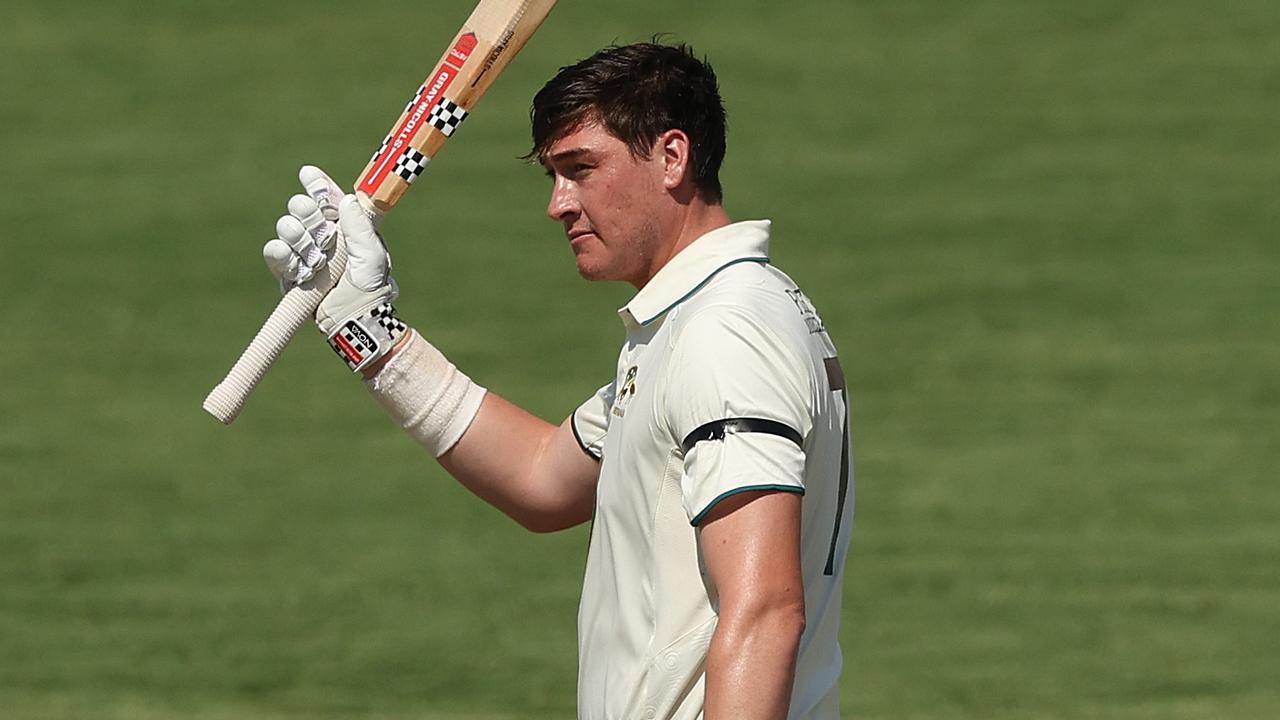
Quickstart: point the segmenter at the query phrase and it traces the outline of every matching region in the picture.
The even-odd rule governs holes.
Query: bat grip
[[[347,263],[348,253],[345,239],[340,231],[335,237],[335,253],[319,276],[307,285],[293,288],[288,291],[224,378],[208,395],[203,403],[203,408],[224,424],[230,424],[238,416],[249,396],[297,332],[313,320],[319,304],[341,277]]]

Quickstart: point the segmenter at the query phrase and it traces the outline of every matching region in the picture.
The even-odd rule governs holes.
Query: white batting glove
[[[329,340],[331,346],[344,360],[352,371],[361,371],[387,353],[407,330],[406,325],[396,317],[393,302],[399,295],[398,285],[390,276],[391,258],[376,227],[379,217],[365,210],[354,195],[345,195],[339,205],[339,227],[347,245],[348,261],[342,277],[336,286],[322,301],[316,313],[316,323]]]
[[[340,232],[345,240],[348,253],[347,265],[337,285],[325,296],[316,312],[317,325],[335,351],[353,372],[359,372],[386,355],[408,328],[396,316],[392,303],[398,296],[398,286],[390,276],[391,260],[376,226],[382,218],[364,210],[354,195],[343,196],[340,187],[322,171],[312,166],[304,166],[298,175],[308,195],[293,195],[288,204],[289,212],[276,222],[277,236],[263,247],[263,254],[269,268],[279,280],[282,292],[311,281],[332,256]]]

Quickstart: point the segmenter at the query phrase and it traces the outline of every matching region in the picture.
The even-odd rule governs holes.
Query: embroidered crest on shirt
[[[636,394],[636,378],[638,371],[638,366],[632,366],[628,368],[621,387],[617,393],[612,409],[612,414],[618,417],[625,417],[626,407],[630,401]]]
[[[795,304],[807,326],[811,334],[823,332],[825,328],[823,323],[809,299],[799,289],[793,290],[785,290],[786,294],[790,297]]]

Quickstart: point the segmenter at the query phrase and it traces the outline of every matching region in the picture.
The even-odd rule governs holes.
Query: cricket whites
[[[549,14],[557,0],[481,0],[405,108],[355,183],[355,193],[366,210],[387,214],[467,116],[476,103]],[[339,232],[334,253],[325,269],[310,283],[289,290],[224,379],[208,395],[202,407],[226,425],[238,416],[247,398],[296,333],[311,320],[324,297],[341,277],[347,262],[346,242]]]

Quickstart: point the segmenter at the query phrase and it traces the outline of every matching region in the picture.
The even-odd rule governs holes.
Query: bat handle
[[[319,304],[341,277],[347,263],[348,253],[345,239],[340,231],[336,237],[334,254],[323,271],[305,287],[296,287],[289,290],[232,367],[222,382],[212,389],[203,403],[203,408],[224,424],[230,424],[238,416],[249,396],[298,331],[313,320]],[[357,193],[363,206],[371,207],[371,201],[362,193]]]

